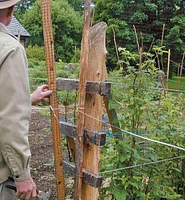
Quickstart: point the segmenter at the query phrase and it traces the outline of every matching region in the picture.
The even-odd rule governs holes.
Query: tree
[[[75,11],[79,11],[82,12],[83,11],[83,7],[84,1],[82,0],[68,0],[68,2],[72,7],[72,9],[73,7]]]
[[[70,62],[75,52],[76,48],[80,48],[81,40],[81,35],[82,25],[83,19],[81,15],[72,8],[71,7],[66,0],[61,1],[59,0],[54,0],[56,1],[51,1],[52,18],[53,28],[53,34],[54,38],[55,50],[56,60],[60,59],[64,62]],[[41,6],[39,0],[37,0],[25,13],[23,16],[23,20],[21,20],[22,24],[31,35],[31,37],[29,41],[28,42],[29,45],[33,45],[44,46],[43,34],[42,23]]]
[[[137,50],[136,39],[135,34],[133,29],[133,25],[135,26],[137,33],[138,37],[138,41],[144,52],[150,49],[151,44],[160,46],[164,44],[166,49],[171,49],[172,55],[172,59],[176,62],[181,62],[182,55],[184,51],[184,32],[185,24],[182,16],[185,12],[183,0],[173,0],[169,1],[165,0],[102,0],[94,0],[95,4],[95,15],[94,22],[104,21],[108,24],[107,35],[107,48],[109,53],[108,58],[108,66],[112,68],[116,67],[116,52],[114,46],[114,33],[112,27],[114,27],[115,34],[116,38],[116,42],[118,47],[126,47],[130,51]],[[163,28],[165,24],[164,41],[161,41]],[[167,59],[163,59],[164,61]]]
[[[23,14],[27,11],[26,10],[30,8],[31,6],[35,1],[36,0],[21,0],[20,2],[16,4],[15,9],[15,14],[14,12],[15,16],[19,19],[22,19]]]

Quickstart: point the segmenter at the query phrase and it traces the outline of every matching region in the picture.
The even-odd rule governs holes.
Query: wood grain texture
[[[106,61],[106,50],[105,43],[106,29],[107,25],[103,22],[101,22],[92,27],[90,31],[90,43],[89,62],[87,70],[86,77],[87,81],[100,81],[107,80],[108,77],[105,63]],[[102,126],[103,104],[103,97],[98,94],[86,94],[85,107],[85,128],[92,130],[102,130]],[[92,173],[99,174],[100,151],[100,147],[90,143],[84,141],[84,149],[83,168],[92,172]],[[98,200],[99,196],[98,188],[94,188],[87,184],[83,183],[82,196],[82,200]]]

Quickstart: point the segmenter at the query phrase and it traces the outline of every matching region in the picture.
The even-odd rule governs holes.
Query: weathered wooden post
[[[111,83],[107,82],[108,77],[105,63],[106,61],[106,49],[105,45],[106,27],[107,27],[106,23],[102,22],[90,28],[88,27],[89,21],[88,19],[88,24],[86,24],[88,32],[85,33],[85,38],[82,43],[82,47],[87,50],[82,50],[80,80],[61,78],[57,78],[57,89],[60,90],[74,91],[79,92],[79,108],[77,125],[66,122],[60,122],[61,126],[61,134],[67,135],[67,138],[71,138],[71,141],[76,142],[75,159],[75,164],[67,161],[63,161],[64,169],[67,174],[76,175],[75,184],[75,191],[74,200],[97,200],[99,196],[98,188],[101,187],[102,182],[102,178],[99,174],[100,151],[100,147],[106,144],[106,132],[102,132],[102,119],[104,104],[104,96],[110,96],[110,91]],[[69,146],[74,151],[73,144]],[[89,4],[85,7],[88,8]]]
[[[90,17],[90,10],[91,0],[85,0],[84,15],[84,22],[82,38],[81,51],[80,75],[79,80],[80,78],[79,97],[78,109],[79,109],[77,124],[77,129],[76,134],[77,132],[76,145],[76,152],[75,159],[76,167],[75,188],[75,195],[74,199],[77,200],[81,200],[82,198],[82,179],[83,159],[83,153],[84,133],[84,113],[85,107],[86,87],[86,72],[88,68],[89,54],[89,37]]]
[[[63,171],[62,155],[61,150],[60,130],[59,119],[58,104],[57,100],[56,81],[56,72],[54,54],[54,44],[52,32],[51,12],[50,5],[50,0],[41,0],[42,16],[43,26],[44,38],[46,54],[46,61],[47,67],[48,83],[49,87],[53,92],[51,96],[50,97],[51,116],[51,120],[53,139],[54,156],[55,160],[56,185],[57,193],[57,200],[64,200],[65,198],[64,178]]]
[[[105,42],[106,30],[107,24],[102,22],[97,24],[90,29],[90,46],[89,59],[88,66],[86,70],[86,80],[91,81],[99,81],[101,85],[101,81],[107,80],[107,74],[105,62],[106,62],[106,51]],[[90,130],[102,130],[102,126],[103,104],[103,97],[98,94],[86,94],[85,107],[85,123],[84,127]],[[90,171],[95,174],[99,174],[100,151],[100,146],[95,146],[97,145],[87,142],[89,141],[84,141],[84,149],[83,168]],[[82,197],[83,200],[96,200],[99,198],[99,194],[98,189],[84,183],[83,182]]]

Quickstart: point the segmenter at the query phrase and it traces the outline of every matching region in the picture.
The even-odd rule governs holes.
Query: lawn
[[[185,92],[185,77],[176,77],[178,76],[174,77],[173,78],[168,80],[168,88],[171,89],[180,90],[184,90]]]

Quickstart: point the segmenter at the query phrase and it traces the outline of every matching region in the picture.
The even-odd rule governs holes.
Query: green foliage
[[[57,77],[66,78],[74,79],[78,79],[79,75],[80,69],[78,64],[69,64],[67,65],[59,61],[56,66],[57,68]],[[62,105],[67,106],[73,104],[77,102],[77,93],[75,92],[69,91],[58,91],[58,97],[59,103],[64,104]]]
[[[83,7],[84,1],[82,0],[68,0],[68,2],[72,7],[75,11],[79,11],[82,12],[83,11]]]
[[[160,199],[169,200],[181,200],[185,198],[184,193],[185,175],[184,171],[185,157],[177,159],[172,159],[180,156],[184,156],[184,152],[177,149],[156,143],[137,137],[137,135],[141,136],[180,147],[184,147],[185,105],[184,101],[185,95],[181,93],[177,95],[169,93],[158,89],[162,85],[156,81],[158,76],[162,72],[154,66],[156,66],[156,57],[167,53],[163,48],[153,47],[154,54],[144,52],[140,55],[131,52],[124,48],[119,48],[121,57],[119,63],[123,67],[110,73],[110,79],[113,83],[117,80],[116,84],[112,84],[112,100],[110,103],[110,109],[116,109],[118,112],[118,118],[121,128],[122,139],[109,138],[107,145],[102,149],[101,162],[101,171],[105,179],[105,184],[101,189],[101,199],[107,199],[111,198],[117,200],[131,200],[135,199],[146,200]],[[136,136],[128,135],[128,131],[133,132]],[[128,130],[127,132],[122,130]]]
[[[23,14],[27,11],[27,8],[28,10],[31,6],[35,1],[36,0],[19,0],[21,1],[17,3],[15,7],[15,12],[14,13],[15,15],[19,20],[22,19]]]
[[[175,63],[181,63],[182,55],[185,51],[184,42],[184,16],[185,11],[184,6],[184,1],[180,0],[166,1],[167,0],[150,1],[138,0],[134,1],[128,0],[94,0],[95,4],[95,11],[94,24],[100,21],[104,21],[108,24],[107,35],[107,49],[109,53],[108,56],[107,64],[109,68],[114,69],[117,67],[117,62],[119,59],[116,53],[115,48],[124,47],[128,49],[132,52],[138,51],[135,45],[136,44],[136,40],[134,32],[133,25],[135,26],[138,37],[138,41],[143,51],[149,51],[151,44],[154,44],[160,46],[161,42],[165,45],[166,49],[171,49],[171,60]],[[161,28],[165,25],[164,37],[163,38],[164,41],[161,41],[163,29]],[[172,65],[172,69],[176,69],[178,65]],[[115,29],[115,33],[113,32],[112,27]],[[114,39],[115,37],[116,43],[116,47]],[[163,61],[167,60],[163,57]]]
[[[64,62],[70,62],[75,53],[74,45],[77,49],[80,48],[82,27],[83,17],[77,12],[73,10],[66,0],[61,1],[57,0],[55,1],[51,1],[52,19],[53,29],[53,33],[55,49],[55,55],[57,62],[60,58]],[[31,38],[29,39],[28,43],[33,46],[37,45],[42,47],[44,45],[43,32],[42,24],[41,7],[40,2],[41,1],[37,0],[24,14],[21,21],[26,30],[31,34]]]
[[[173,76],[174,77],[168,80],[168,84],[169,88],[177,90],[184,90],[185,92],[185,77],[181,77]]]
[[[79,65],[75,64],[71,64],[65,65],[60,61],[59,61],[56,66],[57,66],[57,77],[66,78],[74,79],[78,79],[79,75]],[[58,91],[58,93],[59,103],[60,103],[66,106],[69,105],[76,103],[77,99],[77,94],[76,92],[68,91]]]
[[[46,84],[47,82],[47,76],[46,65],[45,61],[38,61],[34,59],[30,59],[28,60],[29,72],[29,79],[31,92],[32,92],[39,86],[43,84]]]
[[[165,45],[170,47],[171,49],[172,45],[175,47],[175,50],[172,55],[180,59],[182,58],[182,55],[185,50],[184,37],[185,35],[183,29],[184,31],[185,24],[185,20],[183,16],[184,16],[184,14],[180,14],[176,16],[175,16],[170,20],[171,28],[166,36],[166,38]]]
[[[39,86],[43,84],[47,84],[47,74],[46,65],[45,61],[38,61],[34,59],[29,59],[29,77],[31,92],[32,92]],[[63,63],[60,59],[59,62],[56,62],[56,77],[75,79],[77,79],[79,76],[79,64],[74,64],[76,63],[70,64]],[[57,91],[58,99],[59,103],[60,103],[67,106],[68,105],[70,105],[76,103],[77,99],[77,97],[76,92]]]
[[[79,74],[79,64],[75,64],[75,63],[72,64],[68,63],[70,64],[63,63],[60,59],[59,62],[56,62],[57,73],[57,77],[67,78],[76,79],[78,78]]]
[[[134,34],[133,25],[134,25],[138,34],[138,40],[144,51],[149,51],[151,44],[159,45],[163,43],[167,49],[171,49],[172,54],[171,55],[173,73],[175,73],[178,65],[181,63],[182,56],[185,50],[184,37],[184,15],[185,11],[184,6],[184,1],[180,0],[166,1],[167,0],[150,1],[138,0],[134,1],[130,0],[92,0],[95,4],[95,14],[92,21],[96,23],[100,21],[104,21],[108,24],[107,33],[107,47],[108,53],[107,65],[109,69],[114,69],[118,66],[117,63],[119,57],[116,53],[115,48],[123,46],[133,52],[138,50],[135,45],[136,41],[135,32]],[[65,0],[61,1],[57,0],[52,2],[52,17],[55,46],[55,53],[57,62],[60,58],[64,62],[72,62],[72,58],[74,58],[74,48],[71,46],[76,46],[79,51],[80,47],[83,18],[82,15],[84,1],[78,0]],[[40,1],[36,0],[27,1],[27,0],[17,5],[15,14],[22,23],[26,29],[31,35],[29,42],[29,44],[43,46],[42,26]],[[163,41],[161,41],[162,35],[163,35],[162,30],[163,25],[165,25]],[[164,63],[167,58],[163,58]]]
[[[44,47],[40,47],[37,45],[33,46],[29,45],[26,49],[27,58],[29,59],[33,59],[39,61],[44,61],[46,60],[45,55],[45,49]]]

